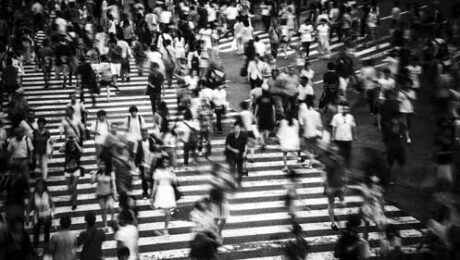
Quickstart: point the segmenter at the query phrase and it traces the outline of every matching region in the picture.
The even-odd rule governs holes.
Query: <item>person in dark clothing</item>
[[[85,216],[85,221],[87,224],[87,230],[82,232],[77,238],[77,242],[78,246],[83,245],[83,247],[80,256],[81,260],[102,260],[102,243],[106,239],[104,231],[95,227],[96,218],[93,213],[86,213]]]
[[[43,45],[42,47],[38,49],[37,56],[39,63],[43,73],[45,84],[45,88],[49,88],[49,80],[51,77],[51,73],[53,65],[53,63],[52,59],[54,55],[53,51],[49,45],[49,41],[50,40],[46,39],[43,41]]]
[[[55,49],[55,68],[57,77],[59,80],[62,74],[63,76],[63,86],[65,89],[67,82],[67,77],[69,77],[69,82],[71,85],[70,66],[70,62],[72,54],[72,51],[66,40],[64,38],[60,40],[58,45]]]
[[[150,96],[152,111],[153,114],[157,111],[157,107],[158,105],[161,101],[161,93],[163,84],[165,79],[164,80],[164,76],[159,70],[159,65],[156,63],[152,63],[151,66],[151,71],[148,80],[148,84],[146,92],[146,94]]]
[[[0,101],[4,100],[3,99],[3,92],[5,92],[9,95],[10,95],[19,87],[18,78],[19,77],[17,68],[13,66],[12,58],[8,58],[6,61],[6,65],[4,69],[3,67],[2,74],[2,81],[3,85],[0,89]]]
[[[190,243],[190,249],[191,247],[190,255],[191,259],[196,260],[217,260],[217,249],[219,245],[214,234],[211,232],[199,232],[195,237]]]
[[[82,62],[79,66],[77,70],[77,71],[80,76],[81,83],[81,87],[80,98],[81,102],[84,102],[84,89],[88,89],[91,95],[92,103],[93,108],[96,104],[96,100],[94,94],[98,94],[100,93],[97,82],[97,77],[91,66],[91,64],[86,60],[82,60]]]
[[[339,78],[336,71],[335,72],[336,67],[335,63],[331,62],[330,61],[327,65],[327,67],[328,71],[323,75],[323,87],[324,87],[322,95],[319,102],[319,107],[322,108],[326,107],[328,104],[333,103],[338,99],[339,90],[338,89],[339,82]]]
[[[361,239],[359,235],[359,227],[361,223],[361,219],[357,216],[353,215],[349,217],[349,218],[346,224],[346,228],[337,242],[335,248],[334,252],[334,256],[340,260],[350,260],[365,259],[366,255],[366,242]]]
[[[302,228],[298,223],[294,222],[292,227],[292,231],[291,231],[294,236],[294,239],[288,242],[285,246],[285,251],[286,259],[291,260],[298,260],[302,259],[302,260],[306,259],[310,247],[307,242],[302,236]]]
[[[404,139],[401,134],[401,128],[400,124],[397,119],[393,119],[387,127],[389,128],[387,133],[385,135],[384,142],[386,149],[388,168],[387,179],[383,181],[386,184],[393,184],[395,177],[391,175],[391,170],[394,163],[396,161],[400,167],[406,166],[407,158]]]
[[[379,107],[379,112],[377,116],[377,121],[378,127],[382,132],[382,137],[385,142],[386,136],[391,130],[392,125],[392,120],[399,117],[400,113],[399,112],[399,104],[395,97],[396,97],[394,91],[388,89],[384,94],[385,100]]]
[[[25,199],[29,192],[28,181],[24,175],[20,174],[21,169],[20,165],[12,164],[10,167],[10,172],[6,180],[1,188],[6,192],[6,198],[4,204],[5,219],[9,226],[13,224],[16,219],[20,219],[23,224],[25,220],[24,214],[26,207],[24,199]]]
[[[148,173],[150,172],[148,168],[149,167],[148,163],[151,163],[148,161],[149,157],[149,153],[155,152],[155,145],[159,143],[152,137],[148,135],[147,129],[141,129],[142,139],[138,141],[137,146],[137,150],[135,156],[135,161],[134,159],[135,164],[139,169],[142,183],[143,197],[148,197],[149,188],[151,188],[153,184],[153,180],[151,175]]]
[[[225,144],[226,144],[225,149],[225,153],[226,159],[230,167],[231,172],[236,178],[238,184],[241,185],[241,180],[243,175],[247,175],[247,171],[245,174],[243,167],[243,164],[247,149],[247,138],[245,133],[241,132],[241,123],[236,122],[234,126],[234,131],[227,136]]]

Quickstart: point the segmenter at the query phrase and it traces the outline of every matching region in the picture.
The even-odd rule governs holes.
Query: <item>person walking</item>
[[[155,113],[157,111],[157,107],[161,101],[161,97],[162,89],[164,82],[165,79],[163,74],[159,71],[159,65],[156,63],[152,63],[150,73],[148,79],[148,84],[147,88],[146,93],[150,98],[152,110],[152,113]]]
[[[74,234],[70,230],[71,225],[72,223],[70,215],[65,215],[60,218],[60,230],[52,236],[50,242],[49,247],[49,251],[53,260],[76,260],[77,239]]]
[[[196,150],[198,139],[198,134],[200,130],[198,123],[193,118],[191,110],[186,110],[183,121],[178,124],[176,128],[176,131],[180,139],[183,143],[184,155],[184,166],[186,170],[188,169],[189,159],[189,153],[191,153],[196,162],[197,156]]]
[[[256,117],[257,121],[258,128],[262,135],[261,140],[262,149],[265,149],[266,145],[268,141],[270,132],[273,130],[275,123],[275,103],[268,90],[262,89],[262,96],[256,100],[254,113]]]
[[[229,209],[228,194],[231,188],[229,184],[229,180],[225,178],[228,174],[223,167],[219,164],[213,164],[211,172],[211,178],[210,183],[211,187],[209,195],[209,205],[212,217],[213,217],[215,225],[217,226],[217,240],[219,243],[223,243],[223,239],[222,232],[229,216],[230,211]]]
[[[300,127],[302,128],[302,136],[304,140],[305,147],[304,152],[307,156],[308,159],[304,162],[306,167],[310,168],[313,161],[317,153],[317,144],[318,140],[322,135],[323,130],[323,126],[320,113],[314,109],[313,104],[313,99],[308,97],[305,101],[300,104],[299,109],[298,115]]]
[[[330,53],[329,39],[330,35],[330,27],[326,21],[327,20],[322,19],[319,24],[316,28],[317,33],[318,37],[318,45],[319,49],[318,50],[321,59],[326,58]]]
[[[242,127],[240,122],[235,122],[234,127],[234,131],[227,136],[225,143],[225,156],[228,163],[230,167],[230,171],[236,179],[238,185],[241,186],[241,181],[243,176],[249,174],[243,168],[243,164],[246,156],[247,148],[247,138],[246,134],[241,131],[241,127]]]
[[[300,129],[298,120],[294,118],[294,113],[291,111],[287,111],[286,117],[281,120],[278,127],[277,136],[279,140],[281,149],[283,153],[283,164],[284,166],[282,170],[286,173],[288,171],[287,160],[288,153],[293,152],[297,154],[300,150],[300,140],[299,133]]]
[[[176,208],[176,201],[178,198],[176,197],[177,181],[176,175],[169,169],[170,164],[169,157],[164,156],[157,161],[157,167],[154,174],[154,181],[151,199],[151,204],[152,208],[158,208],[163,210],[165,215],[164,222],[165,220],[164,230],[163,234],[167,240],[169,237],[168,227],[171,216],[171,210]]]
[[[44,179],[38,179],[35,183],[35,187],[30,197],[28,206],[25,213],[26,219],[26,224],[28,224],[30,220],[30,213],[33,212],[33,226],[34,248],[38,247],[40,230],[43,225],[44,232],[44,241],[46,245],[50,240],[50,231],[52,223],[53,215],[55,210],[54,203],[52,197],[47,188],[46,183]]]
[[[29,137],[25,136],[24,129],[19,127],[14,129],[13,134],[14,137],[9,142],[7,149],[9,160],[8,158],[10,164],[17,165],[19,170],[19,174],[25,177],[27,181],[30,179],[30,166],[32,163],[34,147],[32,141]]]
[[[92,177],[92,183],[96,183],[96,189],[95,191],[97,200],[102,211],[101,215],[104,228],[104,231],[108,231],[107,213],[110,212],[112,222],[114,219],[114,197],[117,192],[115,182],[115,175],[113,171],[107,172],[106,170],[106,166],[104,161],[100,161],[98,164],[98,169]]]
[[[349,109],[348,104],[343,104],[341,107],[341,113],[340,111],[332,117],[331,126],[333,127],[332,132],[332,139],[338,147],[344,159],[346,169],[350,169],[351,164],[352,142],[356,140],[356,136],[355,129],[356,125],[354,117],[349,113]]]
[[[97,228],[95,224],[97,219],[93,213],[86,213],[84,217],[85,221],[87,225],[87,229],[81,233],[77,238],[77,246],[82,246],[82,250],[80,254],[80,260],[101,260],[103,255],[102,250],[102,244],[106,238],[105,234],[103,230]]]
[[[138,141],[135,155],[135,164],[138,168],[141,179],[143,192],[142,195],[144,199],[148,199],[147,198],[149,194],[149,189],[152,185],[152,176],[148,173],[150,173],[150,167],[152,163],[153,157],[152,159],[152,154],[155,150],[155,145],[157,141],[153,137],[149,136],[147,129],[142,129],[142,140]]]
[[[222,121],[223,117],[226,113],[228,105],[227,97],[227,93],[225,89],[227,85],[221,84],[217,87],[217,88],[213,90],[212,97],[211,101],[214,106],[214,111],[216,115],[216,126],[217,132],[218,134],[222,134]]]
[[[74,134],[69,134],[65,142],[59,150],[59,151],[65,155],[64,172],[66,177],[68,190],[71,195],[70,197],[70,201],[72,205],[72,210],[75,210],[77,207],[77,199],[78,193],[77,186],[79,178],[82,174],[81,165],[80,161],[82,152],[82,148],[76,139]]]
[[[313,41],[313,36],[315,32],[314,28],[310,20],[306,18],[304,24],[301,25],[299,29],[300,36],[299,40],[302,47],[305,53],[305,57],[309,59],[310,52],[310,48],[311,44]]]

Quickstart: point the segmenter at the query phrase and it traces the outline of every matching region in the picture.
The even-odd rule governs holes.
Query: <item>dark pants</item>
[[[278,52],[279,45],[280,45],[278,41],[277,43],[273,43],[269,44],[271,45],[271,53],[273,57],[274,58],[276,59]]]
[[[152,93],[148,96],[150,96],[151,105],[152,109],[152,113],[155,113],[157,111],[157,107],[158,105],[161,101],[161,93]]]
[[[145,170],[144,166],[139,166],[140,175],[142,184],[143,196],[148,196],[149,188],[151,187],[152,183],[152,176]]]
[[[306,57],[309,57],[310,52],[310,48],[311,42],[302,42],[302,45],[306,54]]]
[[[184,143],[183,150],[184,148],[184,165],[187,166],[188,166],[189,156],[189,152],[191,152],[193,157],[196,161],[197,157],[196,150],[196,144],[192,143]]]
[[[198,150],[201,152],[203,148],[204,146],[206,150],[205,152],[205,156],[206,158],[211,155],[211,145],[210,136],[210,132],[206,130],[207,131],[201,131],[200,136],[200,141],[198,145]]]
[[[263,81],[263,80],[259,78],[255,79],[250,78],[249,81],[251,90],[257,87],[260,87],[262,85]]]
[[[270,27],[271,17],[269,16],[262,16],[262,19],[266,32],[268,32]]]
[[[225,112],[225,109],[222,105],[221,107],[217,107],[215,108],[216,118],[216,127],[218,132],[222,132],[222,118]]]
[[[51,222],[51,217],[45,217],[43,218],[38,218],[38,219],[33,228],[34,245],[37,246],[38,246],[39,240],[39,236],[41,227],[43,226],[44,230],[44,240],[46,244],[49,242],[51,225],[52,221]]]
[[[343,156],[345,164],[345,165],[348,169],[350,166],[351,160],[352,142],[353,141],[335,141],[335,142],[339,149],[342,156]]]
[[[379,90],[378,88],[374,88],[367,91],[367,98],[369,106],[369,109],[370,113],[375,114],[378,112],[377,105],[377,99]]]
[[[235,176],[238,183],[239,185],[241,182],[243,174],[244,176],[243,165],[243,157],[240,155],[236,155],[230,152],[229,151],[226,155],[227,162],[229,165],[230,172]]]

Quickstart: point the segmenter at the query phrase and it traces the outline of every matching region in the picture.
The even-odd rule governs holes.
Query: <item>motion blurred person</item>
[[[234,131],[227,136],[225,144],[225,155],[228,165],[229,163],[231,173],[234,175],[238,185],[241,186],[242,176],[247,175],[243,168],[243,163],[245,159],[247,151],[247,139],[246,134],[241,132],[241,123],[235,121],[234,127]]]
[[[106,238],[105,234],[103,230],[97,228],[95,224],[97,219],[93,213],[86,213],[84,217],[85,221],[87,225],[87,229],[85,231],[81,232],[77,239],[77,246],[82,246],[82,250],[80,254],[80,260],[102,260],[102,245]]]

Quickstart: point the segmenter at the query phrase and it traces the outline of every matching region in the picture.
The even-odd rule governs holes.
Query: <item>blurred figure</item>
[[[286,260],[305,260],[310,249],[310,247],[306,240],[303,238],[302,233],[302,228],[298,223],[294,222],[292,226],[291,232],[294,237],[293,239],[286,243],[285,248],[284,247],[285,251]]]
[[[361,221],[359,217],[355,216],[350,216],[346,224],[345,229],[340,237],[336,243],[334,251],[334,256],[340,260],[359,259],[368,259],[370,256],[370,251],[368,242],[362,239],[359,234],[359,228]]]
[[[331,223],[331,229],[338,232],[338,228],[334,211],[335,203],[335,198],[338,197],[342,205],[344,205],[344,195],[346,184],[346,179],[345,170],[342,157],[339,155],[339,151],[337,146],[333,144],[330,144],[327,151],[318,159],[323,164],[325,175],[325,180],[324,193],[328,199],[328,210]]]
[[[87,213],[84,218],[87,225],[87,230],[80,233],[77,239],[77,246],[83,246],[80,255],[81,260],[102,260],[102,244],[106,239],[104,231],[95,227],[96,218],[93,213]]]
[[[51,255],[53,260],[72,260],[76,259],[77,240],[74,234],[69,230],[71,225],[71,219],[69,215],[66,215],[60,218],[60,230],[52,236],[49,246],[49,251]]]
[[[286,186],[287,190],[285,197],[285,205],[288,209],[288,212],[291,217],[291,218],[294,222],[296,218],[296,213],[299,209],[302,203],[300,194],[298,194],[297,189],[300,188],[298,177],[299,177],[297,172],[291,169],[287,175],[289,182]],[[305,205],[304,208],[306,209],[310,209]]]
[[[50,237],[50,231],[52,223],[53,216],[55,209],[53,200],[47,188],[46,182],[42,179],[38,179],[35,184],[35,188],[29,200],[29,204],[26,213],[26,224],[28,224],[30,220],[30,214],[33,210],[34,215],[33,218],[34,248],[38,247],[39,237],[41,226],[43,226],[44,230],[44,241],[46,245],[49,241]]]
[[[127,211],[122,211],[119,215],[118,225],[114,224],[113,223],[112,227],[115,233],[114,238],[117,242],[117,252],[119,259],[134,260],[139,260],[138,246],[139,232],[137,227],[132,224],[133,220],[132,215]]]

